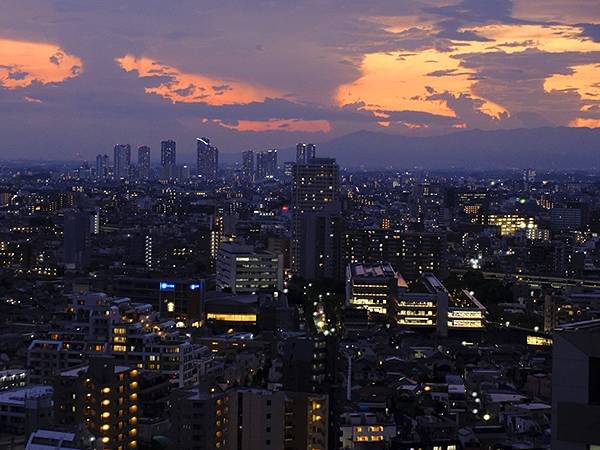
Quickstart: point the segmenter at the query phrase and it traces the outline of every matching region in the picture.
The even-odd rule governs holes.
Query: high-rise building
[[[86,268],[89,262],[89,257],[90,221],[90,213],[79,211],[70,211],[65,214],[64,219],[63,240],[64,264],[67,269],[80,270]]]
[[[218,148],[210,144],[210,139],[202,137],[204,138],[197,138],[197,174],[201,181],[209,182],[213,182],[217,180],[218,172]]]
[[[597,424],[600,419],[600,319],[564,325],[553,332],[552,377],[552,450],[591,450],[597,448],[600,441]]]
[[[139,389],[137,378],[138,370],[117,364],[113,356],[95,356],[89,359],[89,364],[64,371],[57,378],[54,384],[54,404],[56,425],[71,426],[83,423],[101,445],[100,448],[108,450],[129,450],[138,448],[137,435],[138,395]]]
[[[316,147],[314,144],[298,143],[296,147],[296,163],[307,163],[311,159],[316,158]]]
[[[297,235],[299,244],[298,249],[298,274],[303,278],[309,280],[320,280],[325,279],[342,280],[344,276],[344,259],[343,246],[344,224],[339,201],[328,205],[317,211],[306,211],[299,215]]]
[[[306,262],[301,261],[302,256],[310,246],[315,246],[314,237],[305,233],[307,227],[302,228],[303,216],[309,213],[317,213],[331,205],[339,204],[339,168],[334,159],[326,158],[314,158],[306,163],[298,163],[293,166],[292,177],[292,231],[291,254],[291,264],[292,272],[301,275],[302,268],[306,266]],[[309,222],[308,218],[304,221],[306,226]],[[304,233],[308,240],[302,238]],[[318,219],[314,215],[312,219]]]
[[[128,179],[130,175],[131,163],[131,146],[128,144],[118,144],[114,146],[114,179]]]
[[[99,153],[96,157],[96,178],[102,179],[108,177],[109,167],[109,156],[106,154],[103,155]]]
[[[161,175],[162,179],[169,180],[173,179],[178,178],[176,162],[176,142],[173,140],[165,140],[161,142]]]
[[[273,149],[262,152],[257,153],[256,158],[256,179],[260,180],[266,178],[272,178],[276,175],[277,171],[277,149]]]
[[[249,182],[253,181],[255,173],[254,172],[254,150],[247,150],[242,153],[242,174],[244,181]]]
[[[140,146],[138,149],[138,177],[142,180],[148,180],[150,176],[150,172],[151,158],[150,160],[151,151],[149,146]]]
[[[263,291],[279,291],[283,289],[283,256],[264,251],[256,251],[253,246],[226,242],[219,245],[216,264],[217,288],[221,290],[228,289],[235,294],[253,293]]]
[[[161,166],[164,167],[168,165],[176,165],[176,142],[173,140],[165,140],[161,142]]]

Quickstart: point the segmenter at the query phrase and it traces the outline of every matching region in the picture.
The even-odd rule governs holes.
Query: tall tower
[[[169,165],[176,166],[176,142],[173,140],[165,140],[161,142],[161,166],[164,167]]]
[[[292,272],[301,275],[301,268],[307,266],[307,262],[302,261],[302,255],[308,254],[306,247],[315,246],[315,236],[308,235],[302,224],[313,224],[316,219],[323,219],[315,215],[327,208],[330,217],[339,214],[339,202],[340,198],[339,187],[339,168],[335,160],[331,158],[312,158],[309,162],[294,164],[292,172],[292,225],[291,264]],[[328,255],[323,255],[324,259]]]
[[[65,213],[64,220],[63,245],[64,263],[67,269],[81,270],[86,268],[89,262],[89,255],[90,216],[88,213],[80,211],[69,211]]]
[[[256,178],[261,179],[273,177],[276,175],[277,169],[277,149],[257,153],[256,162]]]
[[[118,144],[114,146],[114,175],[115,179],[128,179],[130,174],[131,158],[131,146],[128,144]]]
[[[150,146],[140,146],[138,149],[138,175],[141,180],[148,180],[150,176]]]
[[[204,137],[202,138],[197,138],[197,173],[199,178],[203,181],[212,182],[217,180],[218,170],[218,148],[210,144],[210,139]]]
[[[173,140],[165,140],[161,142],[161,177],[166,180],[171,180],[177,178],[176,167],[176,142]]]
[[[98,154],[96,158],[96,178],[101,179],[108,177],[109,160],[109,156],[107,154],[101,155],[103,154]]]
[[[254,150],[248,150],[243,152],[242,153],[242,175],[245,181],[253,181],[254,177]]]
[[[316,158],[316,147],[314,144],[298,143],[296,149],[296,163],[305,163],[312,159]]]

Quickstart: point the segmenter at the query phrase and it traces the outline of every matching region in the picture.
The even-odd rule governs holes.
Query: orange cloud
[[[82,62],[78,57],[69,54],[56,45],[46,43],[22,41],[6,39],[0,39],[0,86],[10,89],[22,88],[30,85],[34,82],[45,84],[59,82],[79,75],[82,70]]]
[[[581,28],[561,25],[548,26],[536,25],[487,25],[462,29],[458,31],[475,33],[488,39],[484,41],[455,41],[455,47],[449,51],[442,51],[432,48],[415,52],[397,53],[384,52],[367,54],[363,57],[360,78],[340,86],[334,98],[340,106],[361,102],[367,105],[366,109],[411,110],[446,116],[455,117],[455,112],[442,100],[428,100],[432,92],[448,92],[456,96],[467,93],[472,97],[483,101],[480,111],[494,118],[509,113],[505,107],[475,94],[472,89],[476,81],[476,71],[461,67],[461,56],[473,53],[502,52],[509,53],[520,52],[532,47],[548,52],[587,52],[600,50],[600,44],[580,37]],[[600,78],[598,65],[576,66],[574,75],[549,77],[546,81],[546,90],[557,89],[576,89],[583,99],[598,98],[600,94],[597,82]],[[389,26],[387,30],[394,33],[406,33],[406,26]],[[430,25],[424,31],[431,31]]]
[[[237,124],[233,125],[222,122],[221,120],[216,119],[212,121],[226,128],[241,131],[250,131],[254,132],[273,131],[296,132],[312,132],[310,133],[322,132],[326,133],[331,131],[331,126],[329,121],[325,120],[312,120],[290,119],[270,119],[266,121],[243,120],[239,120]]]
[[[577,118],[575,119],[569,123],[569,126],[574,127],[578,127],[599,128],[600,126],[600,119],[582,118]]]
[[[236,104],[244,104],[256,101],[262,101],[268,97],[280,96],[280,94],[268,88],[239,81],[220,79],[198,74],[184,73],[175,68],[146,57],[136,57],[131,54],[115,59],[126,72],[137,72],[139,77],[166,77],[168,81],[161,81],[158,86],[145,88],[146,92],[164,97],[175,103],[179,102],[186,103],[207,103],[213,105]]]
[[[544,83],[544,89],[548,92],[555,90],[576,90],[583,100],[600,100],[600,64],[590,64],[586,65],[572,66],[573,73],[569,75],[554,75],[546,79]]]

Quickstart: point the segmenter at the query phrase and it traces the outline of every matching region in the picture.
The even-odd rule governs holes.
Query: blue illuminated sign
[[[190,284],[189,289],[193,291],[196,290],[200,289],[201,288],[201,284]]]
[[[159,287],[161,292],[162,291],[171,291],[175,290],[175,285],[174,283],[164,282],[160,282]]]

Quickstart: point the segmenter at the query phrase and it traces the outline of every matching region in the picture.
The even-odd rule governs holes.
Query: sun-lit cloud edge
[[[53,83],[58,83],[80,75],[83,70],[83,62],[79,57],[70,54],[57,45],[51,43],[16,40],[4,38],[0,38],[0,87],[12,90],[29,87],[35,82],[43,85]]]
[[[127,54],[115,60],[125,72],[134,72],[141,78],[156,79],[155,85],[144,88],[146,93],[158,95],[174,103],[204,103],[212,105],[243,104],[264,100],[269,97],[274,98],[283,95],[272,89],[242,81],[218,78],[202,74],[190,73],[183,72],[175,67],[167,65],[148,57],[137,57],[131,54]]]
[[[480,37],[479,40],[453,41],[455,48],[439,50],[433,47],[418,51],[381,52],[365,54],[360,67],[361,75],[355,80],[340,86],[333,97],[341,107],[349,103],[365,102],[370,109],[382,108],[393,110],[411,109],[449,117],[457,117],[457,112],[439,93],[448,93],[456,98],[468,95],[478,104],[477,111],[489,117],[491,124],[510,117],[512,112],[503,105],[493,101],[480,92],[475,95],[473,89],[478,80],[478,71],[461,67],[462,55],[474,53],[503,52],[507,54],[521,52],[534,48],[547,53],[574,52],[584,53],[600,50],[600,44],[582,36],[582,28],[578,26],[563,25],[515,24],[488,24],[459,28],[457,32]],[[600,86],[594,80],[600,79],[596,75],[597,65],[571,67],[573,73],[560,75],[550,74],[544,81],[544,91],[567,89],[575,90],[584,101],[600,98]],[[403,33],[413,30],[414,23],[403,26],[388,27],[388,32]],[[574,119],[569,124],[584,123],[592,125],[598,123],[593,119]],[[434,24],[423,24],[424,32],[434,32]],[[380,121],[380,126],[389,126],[389,121]]]
[[[281,119],[274,119],[267,120],[239,120],[235,123],[228,123],[218,119],[212,119],[212,122],[217,124],[225,128],[243,132],[265,132],[269,131],[290,132],[323,133],[329,133],[332,129],[330,121],[326,120]],[[205,123],[210,120],[205,118]]]

